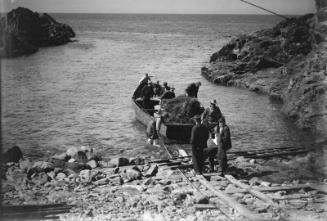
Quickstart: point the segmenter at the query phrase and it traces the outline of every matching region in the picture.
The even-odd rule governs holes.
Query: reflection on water
[[[227,120],[232,132],[233,145],[235,149],[258,148],[307,145],[309,135],[298,130],[281,115],[279,105],[272,103],[265,97],[242,89],[218,87],[208,82],[200,76],[200,68],[209,58],[210,54],[222,46],[227,40],[225,36],[269,26],[276,21],[249,18],[243,21],[238,18],[229,18],[198,16],[162,17],[156,20],[141,18],[125,17],[121,15],[110,20],[106,17],[79,15],[74,17],[70,15],[58,15],[63,21],[72,25],[78,33],[78,41],[64,46],[44,48],[34,55],[2,61],[2,135],[5,149],[15,144],[20,146],[26,154],[33,157],[44,156],[72,145],[90,145],[108,157],[120,154],[133,155],[154,153],[145,144],[145,131],[143,126],[136,122],[130,99],[140,77],[147,72],[162,82],[166,81],[176,87],[177,94],[183,93],[184,88],[191,82],[201,80],[202,84],[198,97],[206,107],[211,99],[216,99]],[[167,25],[161,27],[162,22]]]

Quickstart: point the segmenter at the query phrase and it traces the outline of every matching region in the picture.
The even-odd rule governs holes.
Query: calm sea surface
[[[64,46],[43,48],[36,54],[13,59],[2,60],[1,102],[2,106],[2,133],[4,149],[16,145],[20,146],[24,153],[32,157],[47,156],[58,151],[64,151],[68,146],[90,145],[107,157],[117,155],[134,156],[142,154],[153,155],[153,150],[145,144],[145,128],[136,121],[131,105],[131,96],[140,79],[146,71],[162,82],[166,81],[177,88],[179,95],[189,83],[200,80],[202,84],[198,97],[206,107],[211,99],[216,99],[231,128],[234,149],[249,149],[307,145],[310,136],[298,130],[280,114],[280,105],[272,103],[268,98],[242,89],[215,86],[200,76],[200,67],[208,61],[211,54],[216,51],[234,35],[251,32],[264,28],[270,27],[278,22],[278,18],[271,16],[199,15],[147,15],[93,14],[54,14],[57,20],[71,25],[76,32],[78,41]]]

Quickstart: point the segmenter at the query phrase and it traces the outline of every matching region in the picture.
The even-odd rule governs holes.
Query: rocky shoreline
[[[60,215],[62,220],[200,220],[228,220],[221,210],[225,207],[220,204],[219,209],[211,205],[219,205],[219,198],[202,186],[190,169],[182,170],[188,180],[183,177],[178,170],[174,169],[167,164],[154,160],[137,157],[130,159],[124,157],[108,159],[102,159],[89,148],[85,147],[71,147],[64,153],[53,156],[47,159],[32,162],[28,159],[23,157],[19,148],[15,147],[6,152],[7,162],[2,165],[3,170],[2,185],[2,205],[12,205],[66,203],[73,206],[69,213]],[[277,188],[293,185],[323,184],[326,188],[327,181],[322,174],[312,172],[312,160],[322,153],[318,152],[294,156],[265,159],[247,159],[239,157],[230,162],[230,168],[228,173],[241,180],[244,184],[256,189],[268,188],[272,187]],[[320,194],[317,190],[302,188],[288,191],[282,190],[267,194],[281,204],[292,216],[297,221],[296,214],[302,213],[311,220],[323,220],[327,217],[326,198],[324,194]],[[267,204],[231,184],[224,178],[217,175],[208,175],[211,184],[222,191],[231,192],[231,196],[255,212],[263,215],[270,219],[274,219],[282,214]],[[238,219],[242,219],[239,213],[227,208],[228,216]]]
[[[327,10],[319,12],[321,13],[307,15],[283,21],[270,29],[259,31],[250,35],[245,35],[236,37],[211,56],[209,64],[201,68],[202,75],[212,82],[220,85],[241,87],[260,93],[268,94],[270,98],[280,100],[283,104],[282,111],[297,124],[300,128],[309,130],[315,135],[312,140],[322,141],[327,139],[327,70],[326,66],[327,60],[327,45],[326,41],[327,27],[326,21],[327,17]]]
[[[58,22],[47,13],[39,14],[26,8],[19,7],[0,17],[0,57],[14,57],[31,54],[37,52],[40,47],[63,45],[73,40],[70,39],[75,37],[75,33],[69,25],[60,23]]]

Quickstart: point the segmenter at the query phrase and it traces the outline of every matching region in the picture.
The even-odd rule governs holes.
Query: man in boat
[[[161,95],[161,100],[167,99],[171,99],[176,97],[175,93],[174,92],[174,88],[169,88],[169,90],[166,90],[162,96]]]
[[[225,118],[223,117],[219,119],[219,125],[214,128],[215,138],[213,139],[209,139],[208,142],[208,149],[211,148],[218,148],[217,154],[218,151],[218,161],[221,169],[221,173],[220,176],[224,176],[225,173],[228,167],[227,160],[227,151],[232,148],[230,130],[228,126],[226,125]]]
[[[160,84],[159,79],[157,82],[153,84],[154,95],[156,96],[160,96],[161,95],[162,87]]]
[[[218,108],[216,100],[214,100],[210,102],[210,104],[209,108],[205,109],[205,110],[202,115],[202,120],[203,124],[207,126],[210,132],[213,133],[213,128],[218,125],[219,120],[222,116],[222,114],[219,107]]]
[[[151,98],[153,97],[153,87],[151,82],[149,80],[148,83],[143,87],[141,91],[141,95],[143,99],[143,104],[142,104],[144,109],[153,109],[151,102]]]
[[[162,96],[164,93],[165,92],[171,89],[169,88],[171,87],[169,87],[167,82],[164,82],[163,85],[161,93]]]
[[[147,84],[150,80],[151,82],[151,79],[149,75],[148,74],[147,72],[141,79],[140,78],[139,84]]]
[[[188,97],[192,97],[197,98],[199,89],[200,85],[201,87],[201,82],[195,82],[197,83],[192,83],[189,85],[188,86],[185,90],[186,93]]]

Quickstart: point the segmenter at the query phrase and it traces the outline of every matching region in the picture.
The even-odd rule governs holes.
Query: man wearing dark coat
[[[222,115],[220,108],[217,105],[217,104],[216,100],[214,100],[210,102],[210,107],[206,109],[205,110],[202,115],[202,122],[207,126],[211,133],[213,129],[213,128],[218,125],[218,123],[219,119],[223,116]]]
[[[195,173],[198,174],[202,174],[203,170],[203,162],[205,158],[204,150],[207,146],[207,141],[209,137],[209,132],[206,126],[202,124],[201,123],[201,117],[200,115],[196,115],[192,118],[195,120],[196,124],[192,129],[191,135],[190,142],[192,149],[192,159]]]
[[[152,98],[154,94],[153,91],[152,83],[150,82],[149,82],[142,88],[141,93],[141,95],[143,99],[143,108],[148,109],[152,109],[153,107],[151,105],[151,96]]]
[[[197,83],[192,83],[189,85],[188,86],[185,90],[185,91],[187,95],[187,96],[197,98],[199,89],[200,85],[201,87],[201,82],[195,82]]]

